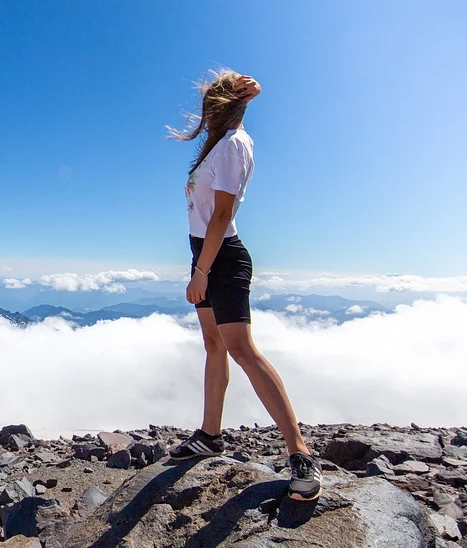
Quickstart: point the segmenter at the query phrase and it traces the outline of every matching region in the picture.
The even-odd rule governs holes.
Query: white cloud
[[[359,305],[354,305],[346,309],[348,310],[344,313],[349,314],[363,314],[365,310],[366,307],[363,307]]]
[[[465,390],[467,383],[467,302],[457,297],[442,295],[433,300],[418,300],[412,305],[398,305],[394,314],[376,315],[326,327],[299,315],[289,318],[276,313],[254,311],[252,329],[256,344],[281,374],[298,419],[311,424],[345,422],[370,424],[374,422],[448,426],[464,424],[467,413]],[[2,370],[2,385],[6,387],[0,400],[0,416],[3,424],[24,422],[34,429],[45,428],[58,430],[144,427],[148,424],[171,424],[188,428],[200,427],[202,418],[204,350],[195,314],[191,313],[178,322],[174,317],[155,314],[146,318],[99,322],[95,325],[75,330],[62,318],[49,318],[42,323],[21,330],[0,319],[0,363],[7,364]],[[254,423],[269,424],[273,422],[262,406],[243,371],[233,363],[223,422],[224,427]]]
[[[399,275],[347,273],[340,273],[300,271],[271,271],[257,268],[252,281],[252,289],[258,294],[269,295],[273,292],[313,292],[324,293],[332,289],[367,293],[366,298],[379,298],[374,293],[383,293],[386,300],[391,292],[396,300],[403,300],[405,295],[412,293],[467,293],[467,275],[444,277],[427,277],[409,274]],[[180,282],[183,286],[190,280],[189,269],[186,265],[163,265],[132,268],[122,264],[118,269],[105,270],[103,263],[58,260],[51,262],[45,271],[59,272],[66,268],[67,272],[54,274],[42,274],[45,268],[35,263],[33,259],[15,260],[9,258],[8,262],[14,266],[18,280],[23,276],[40,284],[57,290],[74,291],[90,291],[103,290],[113,292],[125,292],[123,283],[133,281],[145,281],[149,282],[162,281]],[[12,271],[11,266],[2,268]],[[93,270],[98,274],[88,274]],[[400,293],[400,298],[395,295]]]
[[[271,297],[272,296],[268,293],[264,293],[255,300],[262,301],[269,300]]]
[[[414,275],[389,275],[377,274],[347,275],[327,273],[321,274],[309,274],[305,273],[292,275],[288,273],[281,275],[275,274],[271,276],[263,273],[257,273],[254,281],[258,287],[279,291],[285,291],[295,289],[306,291],[316,287],[353,287],[372,288],[379,292],[445,292],[450,293],[467,292],[467,276],[439,277],[426,277]]]
[[[289,306],[288,304],[285,308],[286,311],[294,313],[301,312],[303,311],[303,305],[291,304]]]
[[[26,279],[21,280],[14,278],[6,278],[2,280],[2,282],[6,289],[21,289],[31,284],[33,282],[28,278],[24,278]]]
[[[142,271],[135,269],[129,269],[125,271],[117,271],[111,270],[94,274],[85,274],[67,273],[47,275],[42,275],[38,281],[42,286],[49,286],[58,291],[92,291],[103,290],[109,292],[115,292],[122,293],[126,291],[125,286],[118,282],[147,281],[158,281],[159,277],[155,272],[149,271]]]
[[[310,308],[307,308],[307,313],[311,315],[324,316],[329,316],[330,314],[330,312],[326,310],[322,310],[316,309],[312,307],[308,307]]]
[[[7,266],[3,266],[2,269],[3,272],[12,272],[13,269],[11,267]]]

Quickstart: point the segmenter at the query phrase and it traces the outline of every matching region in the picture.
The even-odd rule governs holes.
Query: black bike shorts
[[[211,267],[211,271],[208,275],[208,283],[205,300],[195,305],[196,308],[212,308],[217,325],[221,324],[237,322],[251,323],[249,298],[252,275],[252,260],[249,253],[237,235],[224,239],[217,255]],[[191,277],[195,271],[194,267],[197,263],[204,243],[204,239],[190,235],[190,245],[193,256],[191,268]]]

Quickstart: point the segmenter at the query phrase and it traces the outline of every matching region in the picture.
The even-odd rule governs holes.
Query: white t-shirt
[[[233,207],[232,218],[229,223],[224,237],[235,236],[237,232],[234,218],[240,204],[243,200],[247,185],[251,179],[254,170],[253,151],[253,141],[245,130],[233,129],[227,131],[226,135],[219,140],[203,161],[190,176],[185,188],[189,217],[189,229],[192,236],[204,238],[206,234],[206,230],[214,210],[214,204],[215,190],[221,190],[236,196]]]

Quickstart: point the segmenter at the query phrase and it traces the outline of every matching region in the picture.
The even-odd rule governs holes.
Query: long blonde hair
[[[241,74],[229,69],[222,69],[218,71],[209,70],[209,74],[215,78],[208,84],[206,76],[198,86],[203,99],[201,116],[192,113],[188,117],[188,121],[199,120],[197,127],[191,128],[191,132],[179,131],[167,125],[171,138],[183,141],[189,141],[201,136],[197,147],[195,159],[190,163],[191,168],[189,172],[190,176],[206,157],[219,140],[223,138],[228,130],[237,127],[243,119],[247,104],[244,100],[238,98],[234,89],[234,85]]]

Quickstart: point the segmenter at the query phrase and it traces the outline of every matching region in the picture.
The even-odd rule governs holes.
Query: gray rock
[[[69,468],[67,467],[71,466],[72,458],[66,458],[56,463],[57,468],[63,469],[64,468]],[[92,459],[93,457],[91,456],[90,458]],[[88,460],[90,460],[89,458]]]
[[[362,430],[348,433],[342,436],[335,437],[329,442],[323,456],[327,459],[349,470],[366,470],[367,463],[381,455],[385,455],[392,464],[399,464],[408,459],[432,462],[441,462],[442,454],[442,449],[437,436],[416,431],[410,433],[387,431]]]
[[[92,455],[101,460],[104,458],[106,451],[104,447],[88,442],[79,443],[72,445],[72,450],[73,448],[75,458],[78,458],[84,460],[90,460]]]
[[[131,456],[130,451],[126,450],[121,450],[116,452],[110,456],[107,462],[107,467],[125,469],[129,469],[131,465]]]
[[[35,486],[35,490],[37,495],[43,495],[47,490],[48,489],[44,486],[46,485],[39,484]]]
[[[392,485],[377,478],[367,478],[356,482],[356,488],[352,493],[353,504],[359,510],[363,520],[369,528],[362,546],[366,548],[373,548],[377,546],[381,548],[402,548],[417,547],[421,548],[426,546],[427,526],[419,507],[413,498]],[[352,488],[348,486],[341,489],[344,491]]]
[[[247,462],[251,460],[251,456],[248,452],[242,451],[244,452],[236,451],[233,454],[233,458],[241,462]]]
[[[73,510],[78,511],[81,516],[87,515],[93,511],[104,502],[108,499],[108,495],[95,486],[91,486],[85,491],[78,501],[74,504]]]
[[[130,436],[126,434],[122,433],[101,432],[98,434],[98,438],[105,447],[107,451],[111,453],[115,453],[122,450],[130,450],[133,446],[135,444],[135,440]]]
[[[36,451],[34,454],[35,458],[39,460],[44,463],[52,463],[57,462],[57,457],[54,453],[47,451]]]
[[[462,446],[448,445],[444,447],[443,451],[445,456],[448,457],[455,459],[462,460],[467,460],[467,446]]]
[[[137,459],[137,466],[140,468],[146,467],[148,465],[148,461],[147,461],[145,456],[144,453],[141,453]]]
[[[131,449],[131,454],[134,459],[139,459],[143,454],[147,465],[148,462],[151,463],[153,462],[153,450],[152,445],[146,443],[136,442]]]
[[[460,431],[462,430],[458,431],[456,435],[451,442],[452,445],[461,446],[467,446],[467,431]]]
[[[57,486],[58,482],[59,481],[55,478],[49,478],[51,479],[43,480],[41,479],[34,481],[33,485],[35,486],[40,485],[44,485],[47,489],[51,489]]]
[[[148,435],[147,433],[139,431],[132,431],[128,433],[135,441],[148,440],[153,440],[153,437]]]
[[[462,548],[461,545],[455,542],[447,540],[436,538],[435,541],[433,548]]]
[[[28,436],[24,434],[11,434],[8,440],[8,447],[13,451],[18,451],[23,448],[31,446],[33,444],[33,440]]]
[[[39,539],[35,537],[31,538],[26,537],[22,535],[17,535],[8,540],[2,544],[2,548],[42,548],[42,546]]]
[[[439,512],[440,513],[444,515],[450,516],[452,518],[457,521],[462,520],[463,516],[463,512],[461,508],[457,505],[454,503],[449,503],[451,504],[443,505],[441,508]]]
[[[443,457],[442,461],[444,465],[448,466],[457,467],[461,466],[466,467],[467,467],[467,460],[447,457]]]
[[[418,461],[408,460],[404,462],[393,467],[393,471],[397,474],[407,474],[411,473],[416,474],[427,474],[430,470],[429,466],[425,463]]]
[[[456,521],[452,517],[438,513],[430,513],[429,518],[438,535],[442,538],[455,541],[461,539],[461,534],[458,527]]]
[[[457,499],[457,495],[455,494],[442,491],[435,489],[433,493],[433,499],[436,505],[439,507],[452,503]]]
[[[34,437],[32,433],[28,427],[23,424],[18,425],[14,425],[4,426],[0,431],[0,445],[6,445],[8,442],[11,435],[15,435],[22,434],[29,437],[32,440]]]
[[[285,548],[309,547],[336,548],[413,548],[425,548],[426,523],[417,504],[413,498],[381,478],[366,478],[359,480],[355,476],[341,472],[326,473],[325,488],[319,500],[307,504],[295,501],[286,496],[288,481],[284,476],[273,472],[267,467],[253,462],[241,463],[227,457],[188,460],[172,467],[165,459],[145,468],[128,480],[81,525],[67,544],[67,548],[103,547],[176,548],[225,548],[233,546],[240,548],[271,548],[280,544]]]
[[[46,499],[32,496],[23,499],[15,504],[1,508],[0,515],[3,526],[5,539],[8,539],[17,535],[23,535],[27,537],[38,536],[36,515],[38,510],[41,506],[51,506],[59,504],[55,499]]]
[[[456,469],[454,470],[443,470],[437,473],[436,477],[438,481],[457,487],[461,487],[462,486],[467,485],[467,473],[461,469]]]
[[[166,445],[161,441],[157,441],[152,447],[153,449],[152,462],[155,463],[168,454],[166,447]]]
[[[46,548],[64,548],[74,532],[76,528],[77,520],[74,516],[70,515],[70,511],[62,506],[62,504],[52,498],[53,504],[43,505],[39,506],[34,517],[36,521],[36,527],[41,544]]]
[[[14,465],[20,463],[24,461],[24,455],[18,455],[7,451],[1,455],[0,456],[0,470],[4,469],[2,468],[7,468],[12,469]]]
[[[36,494],[34,486],[25,478],[20,479],[22,480],[15,480],[7,485],[0,494],[0,505],[2,505],[19,502],[26,497],[31,497]]]
[[[385,455],[381,455],[380,457],[374,459],[367,464],[367,474],[370,476],[374,476],[386,474],[389,475],[394,475],[394,470],[393,472],[392,466],[389,461]]]

